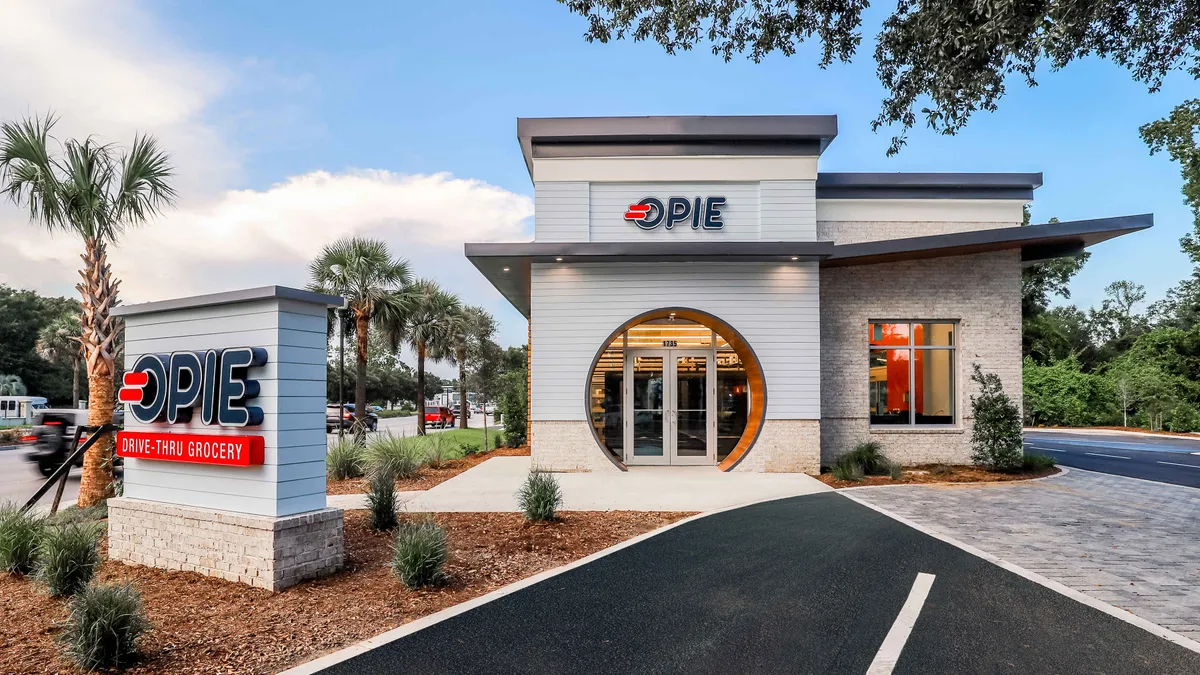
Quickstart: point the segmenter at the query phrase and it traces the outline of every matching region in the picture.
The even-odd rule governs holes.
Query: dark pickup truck
[[[33,419],[33,426],[30,434],[21,439],[23,443],[33,448],[33,452],[27,455],[27,459],[36,463],[40,473],[48,478],[67,458],[77,425],[87,426],[88,411],[72,409],[45,409],[35,412]],[[124,410],[119,408],[114,412],[114,424],[120,427],[123,423]],[[76,462],[76,466],[82,466],[82,455]],[[81,444],[86,438],[85,434],[81,439]],[[115,458],[114,462],[120,462],[119,458]]]

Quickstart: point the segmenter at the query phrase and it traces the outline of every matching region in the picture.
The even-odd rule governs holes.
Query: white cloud
[[[230,63],[184,48],[142,4],[134,1],[18,0],[5,3],[0,31],[0,80],[0,121],[53,110],[62,117],[55,134],[64,138],[94,134],[103,140],[127,144],[137,132],[154,133],[173,156],[181,199],[177,208],[143,229],[132,230],[109,256],[122,283],[122,301],[130,303],[265,284],[305,285],[308,261],[326,244],[343,235],[358,234],[386,239],[396,254],[410,260],[417,275],[433,277],[471,303],[483,304],[507,321],[500,336],[503,343],[523,343],[525,328],[520,318],[462,255],[462,242],[523,239],[526,219],[532,215],[532,200],[485,183],[446,174],[408,175],[376,169],[333,173],[318,171],[285,178],[263,190],[236,189],[241,179],[241,158],[255,149],[237,146],[230,123],[263,116],[274,118],[285,106],[272,99],[251,110],[239,105],[239,119],[217,124],[216,103],[243,90],[245,82],[278,81],[279,88],[307,90],[314,85],[306,75],[282,76],[252,56]],[[0,208],[0,283],[56,294],[74,295],[80,248],[76,238],[62,234],[50,237],[18,210],[4,203]],[[276,133],[284,133],[294,125],[272,123]]]

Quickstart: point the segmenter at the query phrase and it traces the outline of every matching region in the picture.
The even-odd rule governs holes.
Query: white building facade
[[[1150,215],[1022,227],[1023,209],[1041,183],[1041,174],[856,174],[819,172],[819,158],[838,133],[835,116],[765,116],[519,119],[518,134],[535,189],[535,240],[527,243],[467,244],[466,255],[530,321],[530,445],[535,465],[554,470],[623,470],[635,465],[694,465],[741,471],[815,472],[860,441],[877,440],[889,456],[906,464],[969,461],[971,369],[999,374],[1010,397],[1021,396],[1021,265],[1082,251],[1088,245],[1151,226]]]

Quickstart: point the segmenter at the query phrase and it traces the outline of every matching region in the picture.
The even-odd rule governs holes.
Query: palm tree
[[[347,237],[339,239],[324,248],[310,266],[311,290],[343,296],[347,301],[357,342],[355,402],[355,435],[358,442],[365,443],[366,395],[369,328],[372,322],[379,323],[384,319],[403,315],[405,307],[404,289],[412,279],[407,260],[392,257],[385,243],[375,239]]]
[[[466,410],[467,392],[467,370],[471,361],[477,357],[485,341],[490,339],[496,330],[495,320],[484,308],[476,306],[468,306],[463,308],[452,317],[450,334],[449,338],[451,350],[450,358],[458,366],[459,374],[460,410]],[[465,412],[459,419],[459,427],[465,429],[469,425]]]
[[[417,360],[417,393],[418,399],[417,431],[419,435],[425,435],[425,422],[423,413],[425,390],[425,359],[439,361],[447,357],[451,350],[450,343],[455,314],[460,311],[460,302],[456,296],[441,289],[434,281],[423,279],[412,283],[407,290],[406,312],[402,315],[397,314],[385,321],[385,333],[393,349],[397,349],[401,342],[407,342],[414,350]]]
[[[65,314],[45,325],[39,333],[36,348],[41,357],[51,362],[60,363],[70,360],[72,367],[72,409],[78,405],[79,397],[79,367],[83,357],[81,341],[81,327],[78,315]]]
[[[0,395],[7,396],[23,396],[27,394],[27,389],[20,377],[16,375],[0,374]]]
[[[127,151],[92,139],[56,141],[57,153],[52,153],[49,134],[57,119],[51,115],[0,124],[0,191],[51,233],[62,231],[80,237],[84,243],[82,281],[75,286],[82,296],[80,339],[87,368],[90,427],[113,422],[115,360],[120,334],[110,310],[118,304],[118,283],[107,260],[107,247],[115,245],[127,228],[146,223],[174,201],[175,192],[169,183],[174,169],[153,135],[137,135]],[[111,470],[112,436],[98,440],[85,457],[78,505],[85,508],[107,498],[113,482]]]

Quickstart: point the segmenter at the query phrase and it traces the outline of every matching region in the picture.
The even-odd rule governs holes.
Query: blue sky
[[[163,124],[169,140],[177,127],[191,129],[181,142],[188,148],[219,148],[227,164],[194,161],[195,192],[254,197],[296,177],[325,171],[336,177],[372,169],[399,176],[444,172],[526,197],[533,194],[514,133],[518,116],[689,114],[838,114],[841,133],[821,159],[822,171],[1042,171],[1046,178],[1032,205],[1035,222],[1154,212],[1155,229],[1099,246],[1073,286],[1074,301],[1085,306],[1100,302],[1105,284],[1124,277],[1145,285],[1152,301],[1190,271],[1176,241],[1191,227],[1191,215],[1182,202],[1178,169],[1164,156],[1151,157],[1136,133],[1139,125],[1160,117],[1181,100],[1197,95],[1194,81],[1172,78],[1160,93],[1150,94],[1121,68],[1096,60],[1074,64],[1060,73],[1042,72],[1037,89],[1014,80],[997,113],[977,113],[964,133],[950,138],[915,129],[899,157],[885,157],[891,133],[869,131],[883,93],[875,76],[871,39],[888,7],[874,7],[866,16],[865,40],[855,63],[819,70],[811,46],[790,58],[775,56],[758,65],[739,58],[728,64],[704,50],[669,57],[654,43],[587,44],[582,38],[586,22],[552,0],[496,2],[172,2],[122,3],[154,32],[146,48],[110,45],[114,51],[133,49],[136,67],[153,67],[159,53],[184,75],[165,78],[165,85],[203,93],[190,108]],[[443,278],[470,301],[486,304],[503,320],[502,341],[523,342],[525,329],[520,317],[459,263],[416,248],[408,252],[403,238],[392,241],[399,254],[412,256],[420,274]],[[233,281],[243,278],[245,263],[224,268],[215,263],[198,272]],[[302,280],[303,269],[281,259],[261,268]],[[523,203],[509,201],[505,216],[529,230]],[[434,216],[419,227],[453,230],[461,226]],[[36,91],[22,100],[37,110],[44,101]],[[217,213],[198,196],[197,214]],[[214,141],[196,143],[199,128]],[[157,130],[152,119],[137,128]]]

